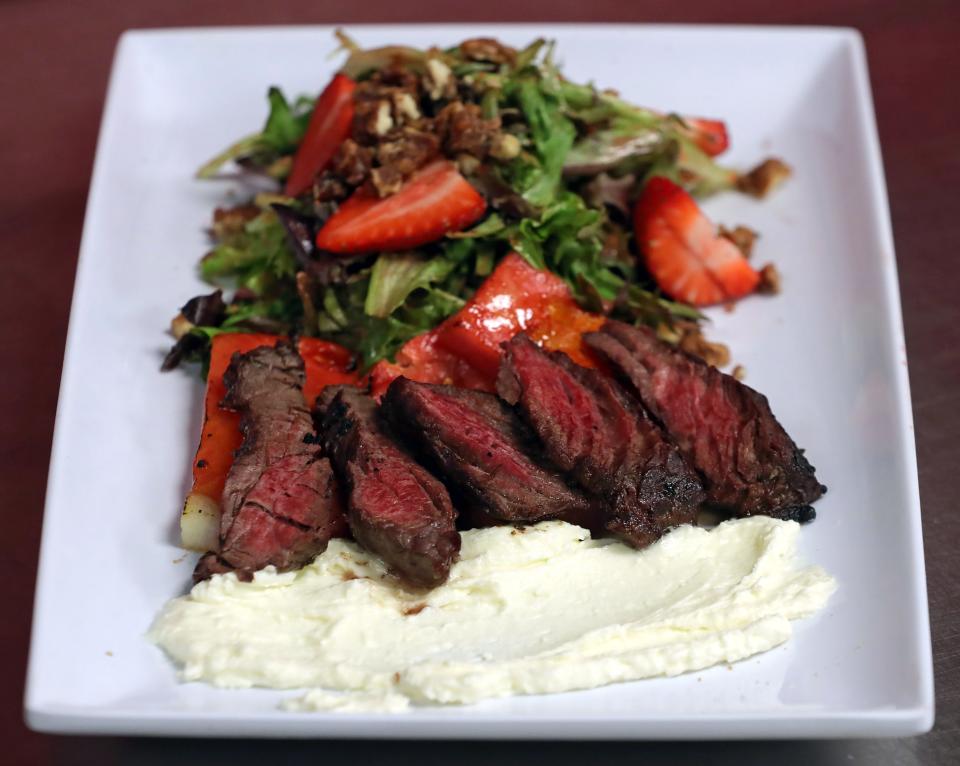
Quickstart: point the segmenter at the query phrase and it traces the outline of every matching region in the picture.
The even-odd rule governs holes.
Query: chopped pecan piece
[[[379,137],[377,130],[377,124],[380,113],[380,105],[385,102],[373,99],[356,99],[351,135],[354,141],[361,145],[375,145]]]
[[[781,289],[781,278],[779,272],[773,264],[769,263],[762,267],[760,271],[761,279],[757,289],[757,293],[774,295],[779,293]]]
[[[721,343],[710,342],[703,336],[701,328],[694,322],[676,322],[676,328],[680,336],[676,345],[682,350],[699,358],[708,364],[717,367],[726,366],[730,360],[729,348]]]
[[[242,233],[247,222],[258,216],[261,211],[255,204],[243,204],[226,208],[215,208],[213,216],[212,234],[219,241],[226,241]]]
[[[421,113],[416,100],[409,92],[403,91],[392,93],[392,98],[393,118],[395,123],[401,125],[417,121],[421,118]]]
[[[377,85],[401,89],[415,94],[419,87],[419,76],[401,61],[393,60],[388,66],[375,73],[367,82]]]
[[[425,69],[424,85],[428,95],[434,101],[452,98],[456,95],[457,89],[456,80],[450,68],[440,58],[432,57],[427,59]]]
[[[387,196],[396,192],[410,175],[431,160],[439,153],[440,141],[436,135],[410,127],[406,127],[386,141],[379,144],[376,151],[378,166],[371,173],[371,180],[379,196]]]
[[[347,184],[351,186],[359,186],[364,182],[369,174],[373,159],[373,150],[367,147],[362,147],[352,139],[348,138],[343,143],[334,158],[332,168],[334,172]]]
[[[394,127],[394,123],[390,101],[377,101],[377,108],[374,115],[373,120],[369,127],[371,132],[377,136],[384,136],[390,132]]]
[[[373,188],[378,196],[382,198],[396,193],[403,187],[404,177],[396,166],[385,166],[372,169],[370,178]]]
[[[750,257],[756,240],[759,236],[757,232],[745,226],[739,225],[730,230],[720,225],[719,235],[734,243],[746,258]]]
[[[776,158],[770,158],[737,179],[737,187],[740,191],[759,198],[765,197],[790,176],[792,172],[790,166]]]
[[[398,165],[404,174],[410,174],[438,154],[440,147],[440,139],[434,134],[412,128],[404,128],[395,139],[383,142],[377,148],[377,159],[380,165]]]
[[[488,62],[499,64],[507,63],[511,64],[516,60],[517,52],[514,48],[507,46],[492,38],[475,38],[461,42],[459,48],[464,57],[470,60]]]
[[[338,201],[344,199],[348,196],[349,190],[345,183],[332,171],[328,170],[322,173],[315,178],[313,187],[314,199],[316,203],[326,203]]]
[[[499,134],[500,122],[499,117],[487,120],[482,117],[480,107],[475,104],[466,104],[456,101],[445,106],[438,115],[436,119],[437,132],[442,138],[444,149],[450,154],[468,153],[482,160],[489,154]]]
[[[392,65],[375,73],[368,79],[358,84],[354,96],[355,109],[352,136],[360,145],[374,145],[384,135],[390,132],[396,124],[414,120],[419,117],[418,98],[420,83],[418,75],[401,66]]]

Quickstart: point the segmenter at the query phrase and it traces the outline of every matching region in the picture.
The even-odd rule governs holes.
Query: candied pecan
[[[337,175],[347,184],[354,187],[362,184],[369,174],[373,159],[373,149],[358,145],[353,139],[347,138],[341,145],[333,160],[332,166],[333,172]]]
[[[684,351],[701,359],[708,364],[718,367],[722,367],[728,364],[730,360],[729,348],[725,344],[708,341],[703,335],[701,328],[694,322],[679,321],[675,323],[675,329],[680,334],[676,345]]]
[[[511,64],[516,60],[517,52],[514,48],[507,46],[492,38],[473,38],[462,42],[458,47],[464,57],[470,60],[496,63],[500,64],[507,63]]]
[[[246,223],[259,215],[261,211],[256,204],[242,204],[226,208],[215,208],[213,216],[212,232],[217,241],[227,241],[243,232]]]
[[[756,240],[759,236],[757,232],[745,226],[739,225],[732,229],[720,226],[719,231],[719,235],[731,241],[743,253],[744,257],[749,258]]]
[[[374,73],[369,79],[359,83],[354,94],[354,119],[351,137],[362,145],[374,145],[397,125],[419,118],[418,96],[419,90],[419,77],[405,68],[391,65],[385,69]]]
[[[481,159],[486,157],[499,133],[500,123],[499,116],[488,120],[482,118],[480,107],[475,104],[466,104],[456,101],[445,106],[438,115],[436,121],[436,129],[442,138],[444,148],[448,154],[468,153]]]
[[[377,195],[382,198],[394,194],[399,191],[403,184],[404,180],[404,176],[396,166],[389,165],[384,167],[376,167],[371,172],[370,180]]]
[[[440,148],[440,141],[437,135],[409,127],[404,129],[396,136],[391,136],[391,140],[382,142],[377,148],[377,159],[380,165],[398,165],[404,174],[409,174],[437,155]]]
[[[356,99],[351,134],[352,139],[362,145],[372,145],[376,143],[379,137],[376,131],[376,125],[381,103],[386,103],[376,100]]]
[[[440,141],[437,135],[408,126],[391,134],[388,139],[380,143],[375,150],[378,166],[371,171],[371,181],[378,195],[382,197],[395,193],[409,176],[436,156],[440,149]]]
[[[422,116],[416,100],[413,95],[405,91],[399,91],[391,94],[392,102],[392,114],[394,122],[399,125],[417,122]]]
[[[457,81],[448,65],[439,58],[431,57],[426,61],[423,85],[429,97],[434,101],[452,98],[457,94]]]
[[[774,264],[770,263],[763,266],[760,270],[761,279],[756,292],[763,294],[778,294],[781,290],[781,277]]]
[[[400,61],[394,60],[374,74],[369,80],[380,85],[403,89],[415,93],[419,86],[419,76]]]
[[[792,171],[789,165],[776,158],[769,158],[753,169],[738,178],[736,183],[738,190],[759,198],[765,197],[790,176]]]
[[[396,62],[391,62],[387,66],[372,73],[370,77],[358,83],[355,93],[355,99],[376,99],[388,98],[390,93],[399,90],[417,94],[420,82],[419,77],[416,73]]]
[[[328,170],[320,174],[314,179],[313,194],[316,203],[323,203],[342,200],[347,196],[349,191],[345,183],[336,175],[332,171]]]
[[[419,118],[419,77],[414,73],[401,66],[390,65],[358,84],[354,94],[355,112],[353,130],[353,138],[362,144],[375,143],[379,137],[390,131],[396,122],[407,122]]]
[[[352,132],[352,136],[358,143],[369,146],[374,145],[385,135],[393,129],[394,123],[392,115],[391,102],[386,100],[356,102]]]

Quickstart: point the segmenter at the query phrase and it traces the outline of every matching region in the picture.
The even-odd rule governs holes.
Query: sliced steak
[[[460,548],[460,538],[455,526],[456,515],[447,491],[441,482],[416,462],[389,434],[381,420],[374,400],[352,386],[327,387],[318,404],[321,435],[325,448],[348,492],[347,518],[354,537],[367,549],[380,556],[400,577],[417,586],[432,587],[444,582]]]
[[[235,354],[223,379],[228,392],[221,406],[238,411],[243,441],[230,469],[221,501],[220,553],[207,553],[198,563],[193,576],[196,582],[217,573],[235,571],[242,580],[249,580],[254,572],[270,564],[281,571],[299,568],[325,549],[329,539],[347,531],[330,464],[311,440],[313,424],[302,394],[304,364],[292,346],[280,343],[275,347],[261,347],[244,354]]]
[[[522,333],[506,344],[497,383],[499,394],[516,409],[538,437],[548,457],[557,467],[569,473],[582,488],[602,501],[607,515],[605,529],[639,548],[659,538],[668,528],[694,521],[705,495],[698,477],[673,444],[619,385],[601,372],[577,365],[565,353],[544,351]]]
[[[535,439],[509,407],[492,394],[439,385],[423,384],[401,377],[392,382],[383,399],[382,407],[388,420],[444,478],[460,504],[483,519],[488,517],[502,521],[528,523],[550,518],[561,518],[593,527],[592,508],[588,499],[568,486],[561,477],[540,459]]]
[[[651,330],[610,320],[598,332],[585,335],[586,344],[605,358],[630,384],[642,402],[671,435],[680,448],[702,475],[710,504],[739,516],[765,515],[808,522],[816,514],[810,505],[827,490],[817,479],[812,466],[773,415],[764,396],[713,367],[660,341]]]

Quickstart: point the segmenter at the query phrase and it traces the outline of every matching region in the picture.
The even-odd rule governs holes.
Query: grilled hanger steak
[[[811,504],[826,491],[801,451],[773,415],[765,396],[705,363],[658,340],[651,330],[610,320],[598,332],[585,335],[585,342],[605,359],[629,382],[641,401],[663,425],[704,478],[708,503],[738,516],[765,515],[801,521],[811,520],[816,514]]]
[[[392,382],[383,400],[383,408],[389,420],[443,476],[460,502],[472,511],[495,520],[528,523],[551,518],[560,518],[593,527],[591,503],[585,496],[567,486],[561,477],[538,459],[539,449],[532,435],[507,405],[492,394],[439,385],[422,384],[402,377]]]
[[[505,400],[514,405],[539,438],[551,461],[574,478],[587,492],[603,501],[606,517],[604,528],[640,548],[659,538],[666,529],[694,521],[704,493],[695,471],[689,466],[673,444],[619,385],[601,372],[576,365],[565,353],[544,351],[522,333],[507,344],[498,379],[498,391]]]
[[[414,585],[432,587],[444,582],[460,547],[460,539],[455,527],[455,512],[446,489],[432,474],[413,460],[385,430],[373,399],[352,386],[331,386],[325,390],[318,404],[318,416],[323,443],[348,494],[347,518],[354,537],[367,549],[381,556],[402,578]]]
[[[235,354],[224,378],[228,392],[222,406],[239,412],[243,442],[230,469],[223,492],[219,553],[209,552],[199,560],[193,578],[198,581],[220,572],[235,571],[240,578],[248,581],[254,572],[270,564],[282,571],[299,568],[325,549],[329,538],[343,534],[346,527],[329,461],[321,455],[319,449],[305,437],[313,435],[313,423],[303,398],[304,363],[290,344],[280,343],[276,347],[264,346],[244,354]]]

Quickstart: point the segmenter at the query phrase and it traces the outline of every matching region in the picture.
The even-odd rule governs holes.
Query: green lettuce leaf
[[[456,295],[438,287],[427,287],[414,294],[408,295],[404,303],[385,316],[374,316],[365,312],[366,296],[370,292],[373,268],[364,277],[350,284],[326,287],[318,312],[318,328],[320,335],[348,347],[357,353],[360,370],[365,371],[382,359],[392,359],[399,348],[413,337],[432,328],[463,306],[465,301]]]
[[[289,103],[280,89],[274,86],[269,89],[268,94],[270,109],[266,123],[260,135],[260,141],[264,146],[281,154],[292,153],[298,146],[307,128],[313,109],[313,100],[305,97],[298,98],[293,104]]]
[[[201,260],[201,275],[206,281],[215,283],[224,278],[233,277],[252,289],[256,289],[256,279],[265,274],[278,279],[292,278],[296,271],[296,260],[287,243],[285,231],[275,213],[268,208],[246,223],[241,233],[231,236],[229,244],[219,244]]]
[[[544,207],[552,202],[560,185],[564,161],[576,138],[576,131],[572,123],[562,113],[558,101],[544,93],[536,80],[526,78],[516,83],[516,100],[528,122],[539,165],[534,173],[529,171],[522,194],[527,201],[538,207]]]
[[[663,175],[681,184],[696,196],[706,196],[735,187],[738,173],[717,163],[682,132],[683,121],[677,115],[665,114],[631,104],[608,92],[597,91],[592,85],[581,85],[561,80],[560,89],[567,115],[595,129],[592,137],[584,140],[567,160],[569,164],[587,166],[587,160],[594,159],[600,147],[596,139],[606,135],[620,136],[620,141],[632,134],[638,137],[651,133],[660,136],[659,141],[649,143],[644,159],[653,163],[653,168],[648,175]]]
[[[247,249],[224,244],[216,245],[207,255],[202,258],[200,265],[201,276],[206,282],[214,283],[221,278],[237,274],[255,264],[257,260],[256,255]]]
[[[598,130],[576,143],[565,158],[563,169],[565,176],[593,176],[605,172],[614,172],[618,175],[636,170],[639,165],[648,164],[664,153],[665,141],[662,132],[649,128],[624,130],[623,128]]]
[[[496,213],[492,213],[484,220],[472,228],[464,231],[448,233],[446,236],[450,239],[472,239],[486,237],[501,232],[506,226],[501,217]]]
[[[446,278],[455,267],[454,263],[441,257],[426,259],[414,253],[381,254],[373,266],[364,306],[364,312],[369,316],[385,318],[391,314],[406,301],[409,295],[416,290],[427,287]]]
[[[268,92],[269,112],[264,128],[260,132],[244,137],[211,159],[198,169],[196,176],[201,179],[213,177],[223,165],[230,161],[245,157],[259,156],[259,164],[267,167],[280,156],[294,153],[307,128],[313,110],[314,100],[308,97],[300,96],[291,104],[278,87],[271,87]]]
[[[573,192],[563,192],[552,205],[545,209],[539,220],[524,219],[514,227],[509,236],[510,245],[533,266],[551,270],[564,278],[577,295],[585,281],[604,299],[613,300],[629,275],[618,271],[616,267],[601,260],[600,255],[603,248],[603,229],[604,215],[601,211],[587,207],[582,198]]]

